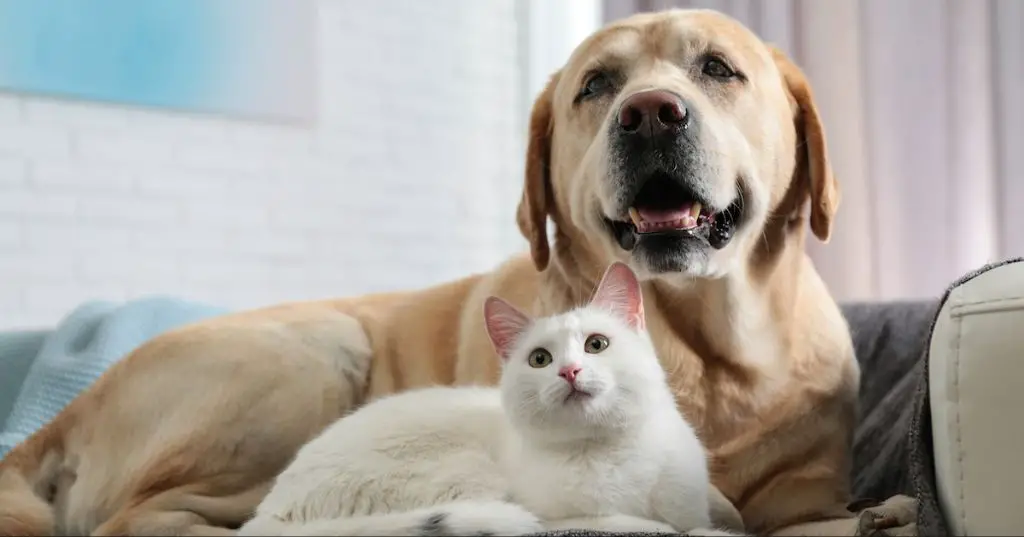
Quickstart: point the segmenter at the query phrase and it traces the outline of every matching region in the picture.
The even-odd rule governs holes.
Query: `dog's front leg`
[[[887,536],[898,537],[918,535],[916,523],[917,509],[917,501],[910,497],[899,495],[891,498],[880,504],[865,508],[855,513],[851,512],[849,517],[845,517],[791,525],[772,532],[772,536],[837,536],[876,537]]]

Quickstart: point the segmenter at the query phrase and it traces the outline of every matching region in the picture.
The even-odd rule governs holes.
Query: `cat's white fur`
[[[694,535],[733,535],[709,528],[709,480],[705,452],[695,433],[678,410],[644,326],[642,297],[635,275],[624,264],[610,266],[590,304],[564,314],[532,320],[502,300],[489,297],[485,309],[488,332],[505,364],[499,387],[438,387],[406,392],[374,401],[335,423],[299,451],[294,461],[280,476],[251,521],[240,529],[240,535],[510,535],[569,528],[615,531],[684,531]],[[546,349],[553,361],[543,367],[530,366],[529,356],[537,349]],[[589,336],[604,335],[609,345],[596,353],[583,350]],[[564,367],[576,372],[572,382],[559,374]]]

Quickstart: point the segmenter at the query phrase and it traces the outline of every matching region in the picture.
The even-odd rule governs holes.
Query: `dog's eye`
[[[738,74],[721,60],[717,58],[707,58],[702,67],[702,72],[706,75],[714,78],[723,79],[730,79],[736,77]]]
[[[610,89],[612,82],[610,78],[606,73],[598,72],[589,76],[586,80],[577,97],[577,101],[584,98],[599,94]]]

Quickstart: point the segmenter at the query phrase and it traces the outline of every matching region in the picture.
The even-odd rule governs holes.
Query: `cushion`
[[[1020,488],[1024,480],[1024,468],[1020,455],[1024,442],[1024,426],[1018,413],[1024,405],[1024,392],[1021,387],[1024,376],[1024,262],[1017,261],[984,271],[962,281],[949,292],[936,320],[930,346],[928,365],[932,427],[930,439],[934,449],[934,465],[939,503],[953,535],[1017,535],[1024,527],[1024,510],[1020,509]]]

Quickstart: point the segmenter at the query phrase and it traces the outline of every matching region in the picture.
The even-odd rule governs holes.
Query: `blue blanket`
[[[149,296],[122,304],[95,301],[83,304],[61,321],[53,332],[48,335],[31,367],[14,403],[11,413],[0,431],[0,457],[51,420],[80,393],[92,384],[108,368],[140,345],[163,332],[187,324],[226,313],[226,309],[170,298]]]

